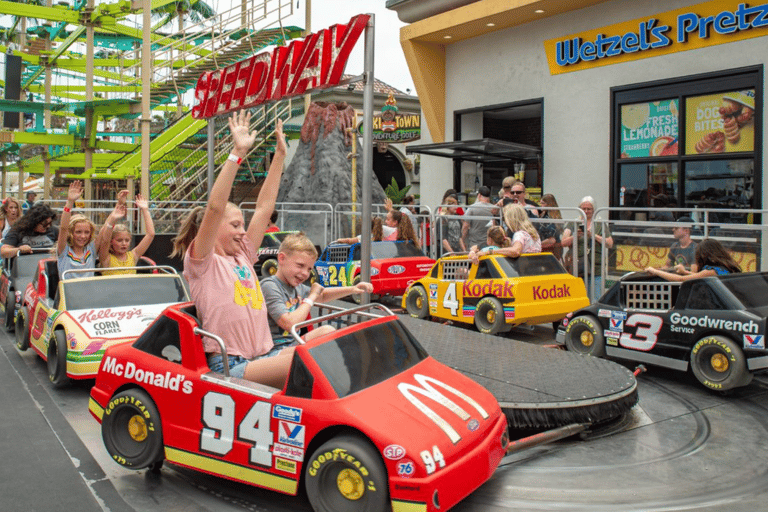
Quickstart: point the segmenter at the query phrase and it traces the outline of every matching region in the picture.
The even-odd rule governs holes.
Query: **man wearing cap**
[[[471,247],[476,244],[480,248],[487,246],[487,228],[493,225],[493,218],[497,213],[496,207],[490,203],[491,192],[488,186],[481,186],[478,191],[477,198],[475,202],[465,211],[464,218],[476,217],[476,220],[464,220],[462,227],[462,238],[465,247]]]
[[[25,213],[34,205],[36,197],[36,193],[31,191],[26,194],[26,199],[22,204],[22,212]]]
[[[666,266],[671,269],[677,265],[682,265],[693,272],[697,271],[695,256],[696,244],[691,238],[691,228],[693,221],[690,217],[683,217],[678,218],[673,229],[673,236],[676,241],[670,246]]]

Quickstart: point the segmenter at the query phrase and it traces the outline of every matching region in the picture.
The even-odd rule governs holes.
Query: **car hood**
[[[492,431],[502,413],[496,400],[486,389],[466,376],[439,363],[432,358],[428,358],[409,370],[387,380],[364,392],[359,392],[342,400],[348,412],[359,421],[358,425],[378,446],[382,453],[391,445],[402,447],[406,456],[421,465],[420,453],[437,446],[448,465],[472,449]]]
[[[117,339],[131,337],[138,337],[154,319],[161,314],[164,309],[174,303],[165,303],[163,304],[128,306],[113,308],[78,310],[70,310],[66,311],[67,316],[90,338]]]

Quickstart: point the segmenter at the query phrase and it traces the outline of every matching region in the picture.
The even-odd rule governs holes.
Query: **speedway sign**
[[[279,100],[338,85],[351,52],[369,21],[370,15],[356,15],[346,24],[337,24],[299,40],[292,41],[289,45],[278,47],[271,51],[261,53],[221,69],[203,73],[198,80],[195,90],[195,105],[192,110],[193,117],[197,119],[206,118],[256,106],[266,102]]]

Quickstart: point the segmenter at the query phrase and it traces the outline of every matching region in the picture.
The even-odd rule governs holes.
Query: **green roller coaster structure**
[[[191,118],[192,89],[201,73],[228,65],[302,35],[302,28],[282,25],[283,19],[293,13],[292,0],[245,0],[217,14],[201,0],[146,0],[157,19],[150,33],[151,73],[141,70],[142,37],[141,16],[145,2],[123,0],[94,4],[79,0],[72,5],[38,5],[39,0],[16,2],[0,0],[0,21],[11,21],[0,29],[0,52],[21,57],[23,64],[20,86],[28,99],[0,99],[0,111],[34,117],[34,121],[18,131],[0,130],[0,153],[3,157],[3,172],[71,178],[117,180],[148,179],[151,200],[193,201],[205,196],[208,163],[207,122]],[[303,102],[279,102],[258,109],[252,117],[253,128],[258,132],[257,143],[239,174],[237,180],[255,182],[264,174],[264,163],[275,146],[270,128],[277,117],[288,119],[303,112]],[[142,174],[142,149],[138,121],[142,114],[142,80],[150,75],[149,103],[153,121],[149,145],[149,170]],[[226,121],[214,119],[215,165],[220,167],[229,152]],[[113,130],[97,129],[104,120],[118,126]]]

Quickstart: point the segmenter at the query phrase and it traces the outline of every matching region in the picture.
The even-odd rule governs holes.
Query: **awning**
[[[541,149],[532,146],[489,138],[482,139],[419,145],[407,145],[405,154],[422,154],[455,159],[462,161],[471,161],[485,164],[507,162],[518,162],[524,160],[538,160],[541,154]]]

